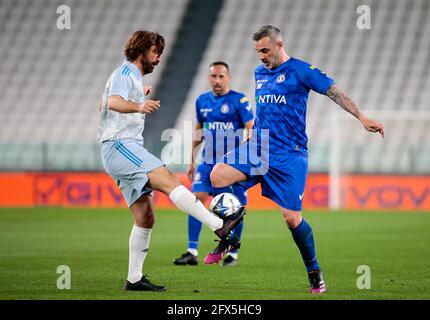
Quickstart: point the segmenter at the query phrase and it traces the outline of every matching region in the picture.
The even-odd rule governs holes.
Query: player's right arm
[[[201,123],[197,122],[195,129],[193,133],[192,147],[191,156],[191,162],[188,168],[187,175],[189,180],[192,182],[194,177],[195,168],[194,163],[195,165],[195,160],[197,155],[198,147],[203,141],[202,129],[203,127]]]
[[[251,138],[253,134],[253,130],[254,120],[251,120],[245,123],[244,134],[243,141],[241,142],[246,142]]]
[[[118,95],[113,95],[108,97],[108,109],[122,113],[151,113],[157,110],[160,106],[160,100],[148,100],[142,103],[136,103],[125,100],[122,96]]]
[[[252,134],[252,130],[254,123],[254,115],[248,99],[245,95],[241,94],[239,102],[237,106],[241,120],[244,126],[244,133],[242,143],[246,142],[247,141],[251,138]]]
[[[151,113],[157,110],[160,106],[160,101],[156,100],[148,100],[141,103],[137,103],[129,101],[129,96],[130,92],[134,89],[133,82],[129,73],[126,75],[120,72],[121,69],[117,69],[113,74],[109,80],[108,103],[108,109],[122,113]],[[146,87],[144,93],[150,92],[150,88]]]
[[[302,80],[309,88],[321,94],[324,94],[341,107],[359,120],[367,131],[380,133],[383,138],[384,136],[384,128],[382,124],[374,120],[368,118],[360,111],[358,107],[347,94],[337,87],[333,80],[317,68],[306,63],[303,63],[301,68]]]
[[[365,114],[360,111],[358,107],[346,93],[334,84],[332,84],[326,93],[327,96],[346,111],[350,113],[358,119],[362,124],[365,129],[370,132],[376,133],[376,132],[380,133],[383,138],[384,136],[384,128],[382,124],[374,120],[368,118]]]

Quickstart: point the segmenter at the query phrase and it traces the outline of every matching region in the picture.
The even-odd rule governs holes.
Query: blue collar
[[[141,80],[143,76],[142,76],[141,72],[134,63],[130,62],[131,61],[124,60],[123,65],[125,65],[131,69],[131,70],[139,80]]]

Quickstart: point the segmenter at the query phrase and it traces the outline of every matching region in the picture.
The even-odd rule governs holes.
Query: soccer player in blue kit
[[[268,25],[260,28],[253,36],[256,51],[263,65],[258,66],[255,70],[256,100],[256,118],[252,137],[246,144],[242,144],[231,153],[224,156],[222,163],[218,163],[211,173],[211,183],[216,188],[247,182],[247,188],[260,182],[263,195],[277,203],[303,259],[308,275],[311,293],[324,293],[326,289],[321,270],[316,258],[315,246],[311,226],[301,217],[302,202],[307,173],[308,163],[306,125],[306,110],[307,100],[310,90],[326,95],[361,122],[365,130],[384,136],[384,128],[382,124],[366,117],[346,94],[334,84],[334,81],[316,67],[286,54],[280,29]],[[256,150],[262,154],[259,166],[249,161],[252,150]],[[264,134],[268,132],[268,144],[263,143]],[[233,163],[226,160],[232,156],[236,159]]]
[[[200,133],[197,139],[193,139],[191,161],[188,171],[188,178],[193,182],[192,191],[201,202],[205,203],[209,195],[215,196],[226,191],[235,194],[243,205],[247,204],[246,190],[244,186],[236,185],[232,188],[213,188],[210,179],[210,174],[217,159],[221,157],[227,152],[237,147],[243,138],[247,139],[251,132],[254,116],[248,100],[244,94],[229,89],[230,74],[228,64],[222,61],[217,61],[210,64],[208,79],[212,90],[200,95],[196,101],[196,122],[195,133]],[[198,241],[202,225],[200,221],[189,215],[188,220],[188,251],[172,262],[176,265],[198,265]],[[228,253],[223,261],[223,266],[233,266],[237,264],[238,248]],[[218,263],[223,257],[224,252],[219,250],[207,256],[205,260],[206,264]],[[197,148],[205,141],[205,145],[202,151],[201,161],[196,170],[194,165]],[[243,221],[235,227],[235,231],[240,240],[243,227]],[[228,133],[232,135],[228,141]]]

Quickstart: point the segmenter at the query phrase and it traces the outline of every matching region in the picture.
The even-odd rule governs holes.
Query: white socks
[[[134,283],[140,280],[142,276],[142,269],[143,263],[147,254],[148,246],[149,248],[150,237],[152,229],[143,228],[133,225],[129,240],[129,267],[127,280],[131,283]]]
[[[238,253],[237,252],[235,253],[229,252],[228,255],[229,255],[235,259],[238,259]]]
[[[169,197],[178,208],[186,213],[188,213],[200,221],[208,226],[211,230],[215,231],[223,226],[223,220],[210,213],[198,199],[196,199],[195,195],[182,185],[180,185],[173,190],[169,195]],[[127,280],[131,283],[134,283],[140,280],[142,276],[142,267],[149,247],[150,237],[152,229],[143,228],[133,225],[129,240],[129,267]]]
[[[197,249],[189,248],[186,250],[193,255],[196,256],[198,256],[198,251]]]
[[[204,206],[196,197],[193,193],[188,190],[185,186],[181,185],[172,190],[169,197],[176,206],[176,207],[184,212],[189,214],[195,218],[209,227],[213,231],[220,229],[223,225],[223,220],[210,213]]]

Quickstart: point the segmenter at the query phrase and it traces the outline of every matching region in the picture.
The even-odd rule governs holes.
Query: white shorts
[[[152,189],[146,186],[148,179],[148,173],[155,169],[165,165],[162,161],[147,151],[143,146],[143,142],[133,139],[123,139],[114,141],[106,141],[102,143],[102,158],[104,167],[106,171],[116,183],[122,192],[123,196],[129,208],[135,202],[144,194],[152,193]]]

